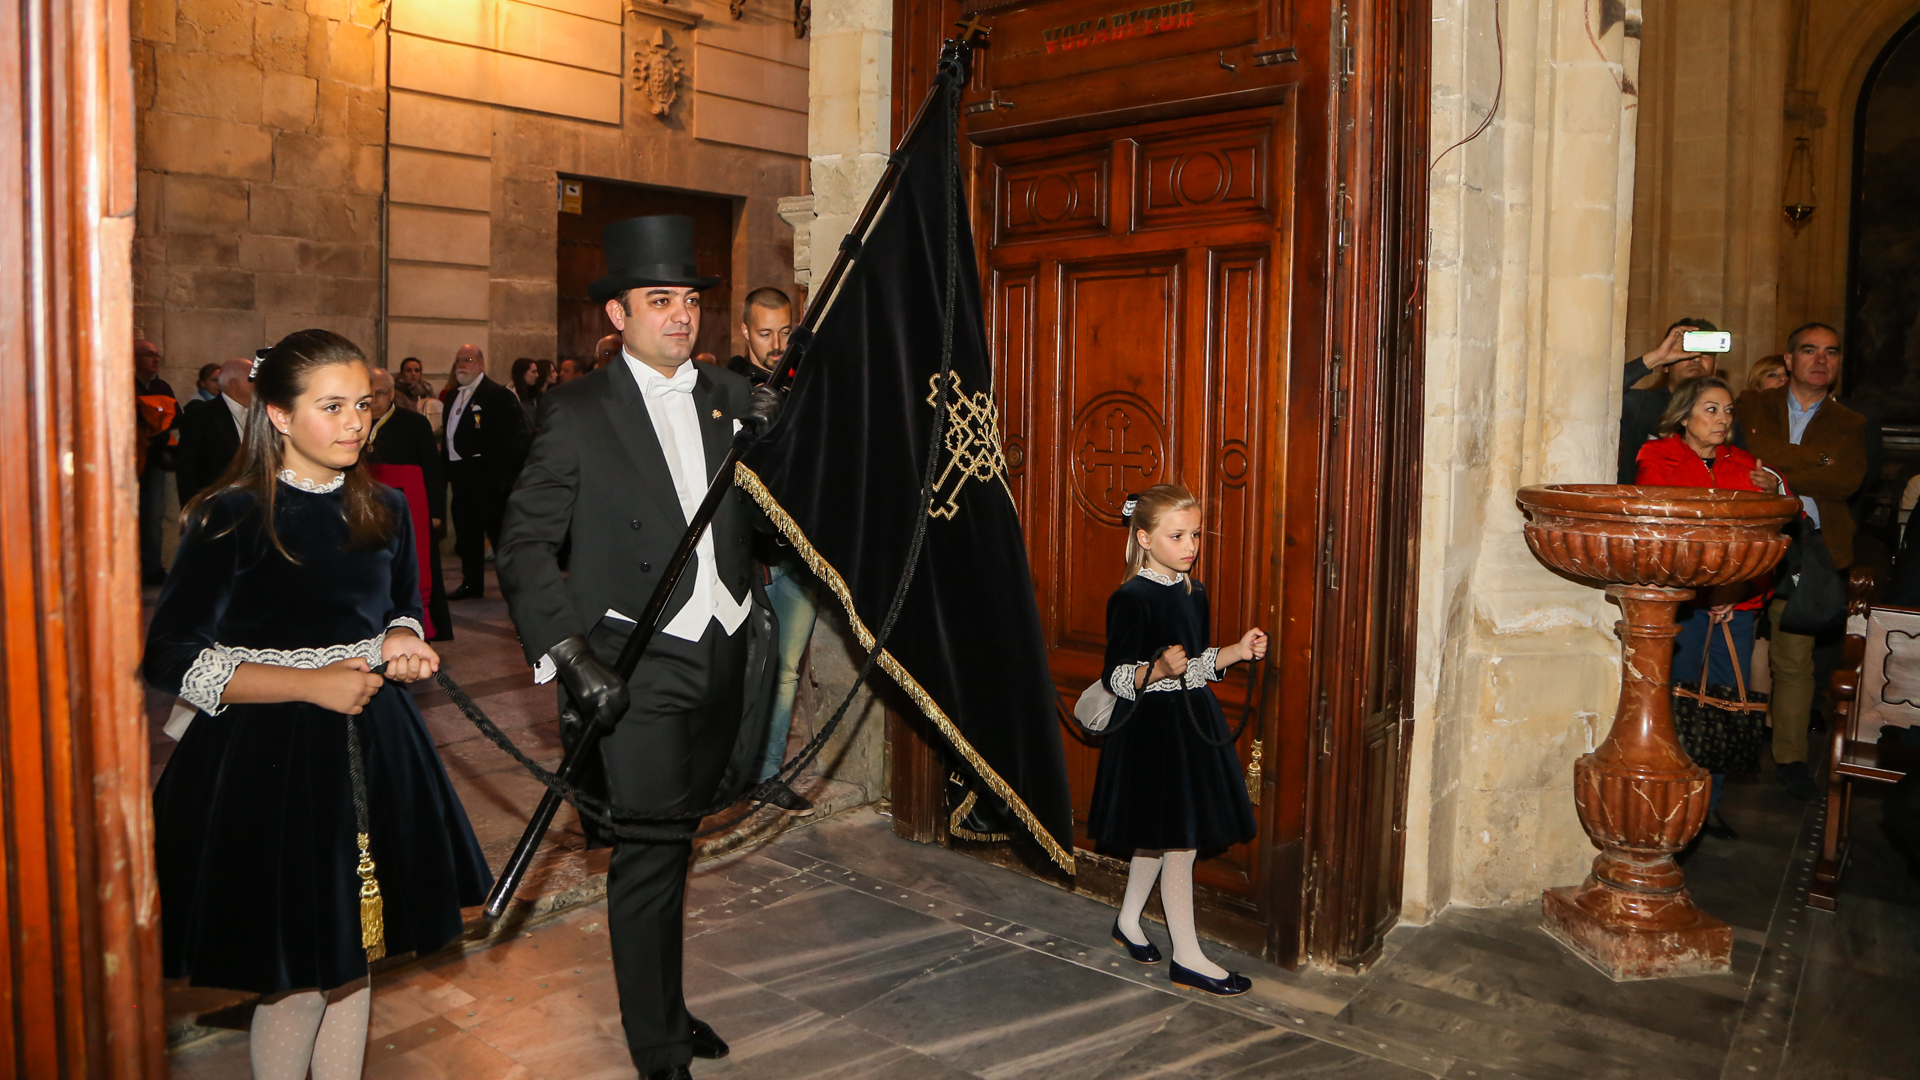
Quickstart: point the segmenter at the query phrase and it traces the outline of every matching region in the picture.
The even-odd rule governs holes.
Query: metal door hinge
[[[1326,566],[1328,589],[1336,589],[1340,587],[1340,570],[1339,563],[1335,557],[1336,529],[1334,523],[1329,522],[1323,540],[1323,560]]]
[[[1345,182],[1337,184],[1336,199],[1336,242],[1338,254],[1344,255],[1351,243],[1352,233],[1351,218],[1348,212],[1348,200]]]
[[[1347,89],[1351,77],[1354,73],[1354,51],[1351,41],[1351,29],[1348,11],[1342,6],[1339,21],[1339,42],[1337,52],[1337,60],[1340,91],[1344,93]]]
[[[1320,754],[1325,756],[1331,753],[1331,725],[1328,710],[1328,691],[1323,687],[1319,693],[1318,721],[1321,732],[1321,743]]]
[[[1344,413],[1344,391],[1342,371],[1343,358],[1337,350],[1333,355],[1331,369],[1332,392],[1331,397],[1331,433],[1338,433]]]

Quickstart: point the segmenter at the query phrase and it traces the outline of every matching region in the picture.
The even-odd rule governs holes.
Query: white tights
[[[310,1066],[313,1080],[359,1080],[363,1066],[370,1015],[370,986],[360,983],[357,989],[342,988],[330,995],[317,991],[298,992],[256,1007],[251,1027],[250,1050],[254,1080],[306,1080]]]
[[[1131,862],[1128,882],[1118,921],[1122,934],[1136,944],[1145,944],[1148,940],[1140,925],[1140,919],[1157,879],[1160,886],[1162,905],[1173,947],[1173,961],[1183,967],[1209,978],[1223,978],[1229,973],[1207,958],[1200,946],[1194,918],[1192,872],[1197,856],[1193,849],[1149,854],[1137,851]]]

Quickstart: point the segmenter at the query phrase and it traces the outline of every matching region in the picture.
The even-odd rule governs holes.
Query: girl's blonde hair
[[[1777,371],[1784,371],[1786,367],[1785,357],[1781,354],[1772,354],[1761,358],[1754,363],[1747,373],[1745,389],[1760,391],[1762,380]]]
[[[1131,581],[1141,571],[1147,557],[1147,550],[1139,544],[1137,530],[1154,531],[1167,513],[1200,508],[1199,500],[1185,487],[1175,484],[1153,485],[1137,496],[1130,496],[1128,502],[1134,506],[1130,514],[1123,513],[1123,523],[1127,532],[1126,553],[1127,571],[1122,584]],[[1191,574],[1184,580],[1188,591],[1192,590]]]

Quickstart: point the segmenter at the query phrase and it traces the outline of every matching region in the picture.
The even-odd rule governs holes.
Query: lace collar
[[[341,488],[344,483],[344,473],[339,473],[330,481],[319,484],[299,477],[290,469],[282,469],[278,474],[278,479],[282,482],[303,491],[314,493],[331,493]]]
[[[1160,584],[1168,586],[1177,584],[1184,580],[1184,575],[1178,572],[1170,578],[1161,574],[1143,565],[1138,574]]]

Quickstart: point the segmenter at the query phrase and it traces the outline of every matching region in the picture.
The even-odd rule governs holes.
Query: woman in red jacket
[[[1647,442],[1638,450],[1636,483],[1641,486],[1704,487],[1772,493],[1780,490],[1780,480],[1746,451],[1728,443],[1733,429],[1733,396],[1726,382],[1710,375],[1687,382],[1675,390],[1657,428],[1664,436]],[[1735,657],[1729,655],[1715,624],[1726,621],[1732,631],[1741,683],[1749,685],[1756,616],[1771,589],[1766,581],[1751,581],[1706,591],[1680,610],[1680,632],[1675,644],[1673,677],[1676,684],[1695,685],[1700,677],[1702,650],[1708,652],[1708,684],[1735,686]],[[1715,773],[1709,811],[1702,833],[1720,839],[1739,838],[1718,811],[1726,776]]]

